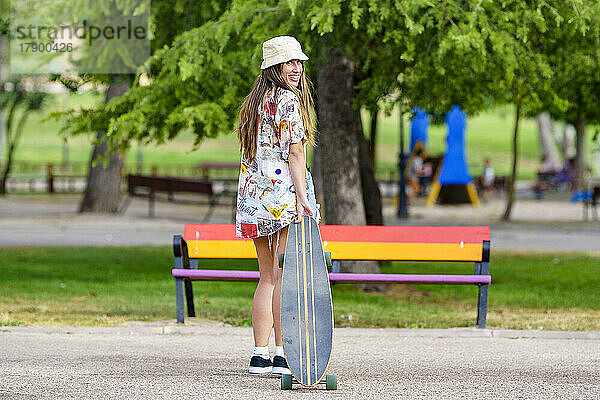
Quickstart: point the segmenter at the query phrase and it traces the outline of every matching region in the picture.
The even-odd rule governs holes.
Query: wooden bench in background
[[[238,174],[240,167],[240,163],[218,162],[203,162],[197,165],[201,173],[201,176],[205,178],[217,178],[234,179],[237,183]]]
[[[214,191],[214,182],[206,178],[197,179],[157,176],[129,175],[127,176],[128,188],[128,195],[121,206],[120,213],[124,214],[133,197],[144,197],[149,199],[149,207],[148,212],[150,217],[154,217],[155,213],[156,193],[165,193],[169,202],[185,204],[198,204],[198,201],[175,199],[175,193],[192,193],[204,195],[208,197],[209,208],[203,220],[205,222],[209,220],[214,208],[218,203],[221,196],[229,192],[226,189],[219,192]]]
[[[397,283],[420,284],[470,284],[478,286],[477,327],[486,328],[488,289],[491,279],[489,268],[490,250],[490,228],[486,226],[466,227],[392,226],[372,226],[324,225],[320,227],[325,251],[330,251],[334,262],[329,276],[332,283]],[[258,271],[198,269],[198,259],[256,259],[256,253],[252,241],[235,237],[235,225],[221,224],[187,224],[183,235],[173,236],[173,248],[175,259],[172,275],[176,280],[176,294],[177,322],[184,323],[184,301],[187,306],[188,316],[195,317],[192,284],[193,280],[224,281],[257,281],[259,277]],[[379,273],[375,274],[341,273],[339,269],[339,260],[437,261],[474,262],[474,273],[466,275],[404,274]]]

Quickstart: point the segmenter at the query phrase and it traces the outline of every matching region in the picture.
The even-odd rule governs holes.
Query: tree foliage
[[[376,103],[391,104],[401,95],[407,101],[406,109],[418,105],[434,112],[444,112],[453,104],[460,104],[468,112],[478,112],[494,102],[505,102],[527,97],[529,103],[539,103],[540,94],[546,95],[548,88],[543,87],[553,73],[546,55],[539,52],[535,38],[547,35],[564,19],[550,1],[464,1],[454,0],[442,2],[409,0],[387,1],[343,1],[339,0],[262,2],[253,1],[234,1],[226,11],[201,26],[184,32],[175,39],[171,47],[161,46],[140,71],[145,72],[152,82],[146,86],[137,86],[105,108],[66,113],[69,130],[76,133],[103,128],[127,142],[134,140],[161,142],[171,139],[185,129],[192,129],[199,140],[234,130],[237,109],[259,71],[262,41],[281,33],[298,36],[313,60],[319,59],[324,44],[338,48],[355,61],[357,72],[355,104],[369,107]],[[198,10],[194,6],[181,0],[187,10]],[[310,75],[315,63],[308,62]]]
[[[502,0],[447,0],[442,2],[429,0],[306,0],[282,1],[236,0],[222,10],[212,1],[207,9],[214,11],[214,16],[201,25],[179,34],[170,45],[160,47],[138,72],[148,75],[149,84],[142,86],[137,83],[128,93],[97,109],[71,110],[60,115],[73,134],[103,129],[122,146],[127,147],[132,141],[161,143],[172,139],[185,129],[194,132],[197,144],[205,138],[231,133],[235,129],[237,110],[259,70],[262,41],[277,35],[288,34],[298,37],[311,58],[306,72],[314,76],[314,67],[324,60],[326,49],[335,48],[353,61],[355,78],[354,105],[376,111],[381,107],[389,111],[399,100],[406,112],[417,105],[435,113],[444,113],[454,104],[460,104],[467,113],[474,114],[496,103],[513,103],[526,115],[548,108],[567,120],[576,114],[592,122],[598,119],[598,55],[599,3],[591,0]],[[189,2],[179,0],[177,4],[184,4],[199,13]],[[517,169],[516,152],[512,168]]]
[[[277,28],[282,32],[288,32],[279,9],[265,6],[254,8],[243,4],[223,13],[221,17],[207,22],[200,27],[191,29],[180,34],[170,46],[159,49],[146,63],[143,70],[151,82],[145,87],[137,83],[128,93],[99,108],[73,110],[53,115],[65,117],[66,127],[72,134],[85,133],[91,130],[106,129],[109,137],[118,137],[122,145],[126,146],[133,141],[162,143],[172,139],[184,130],[191,129],[197,136],[198,143],[205,137],[212,137],[233,131],[235,115],[243,97],[249,91],[253,77],[257,75],[256,65],[261,64],[256,52],[262,42],[254,36],[268,37],[270,30]],[[270,24],[253,17],[265,13],[274,18]]]
[[[553,73],[550,83],[555,96],[544,99],[543,108],[549,111],[554,118],[564,120],[574,125],[577,131],[577,151],[576,155],[577,185],[581,187],[584,166],[584,141],[586,124],[600,124],[600,55],[600,3],[596,2],[579,0],[573,1],[571,5],[562,4],[562,13],[563,19],[559,28],[552,31],[545,37],[542,43],[544,53],[548,55],[549,62],[552,67]]]

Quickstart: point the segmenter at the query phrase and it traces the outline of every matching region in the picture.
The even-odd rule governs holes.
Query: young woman
[[[306,170],[305,143],[314,143],[313,135],[315,131],[314,110],[309,81],[304,72],[303,62],[309,58],[302,52],[300,44],[294,37],[280,35],[263,43],[263,60],[260,73],[241,107],[238,134],[242,154],[237,197],[236,224],[236,236],[253,239],[257,254],[260,278],[254,295],[252,307],[252,321],[255,346],[249,369],[249,373],[290,373],[284,358],[280,319],[281,282],[282,272],[278,265],[278,254],[284,252],[289,225],[307,215],[319,220],[320,216],[314,193],[314,188],[310,172]],[[272,327],[274,331],[276,348],[273,362],[269,358],[268,343]]]

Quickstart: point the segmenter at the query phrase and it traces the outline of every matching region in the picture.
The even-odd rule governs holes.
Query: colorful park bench
[[[321,232],[325,251],[330,251],[334,262],[329,276],[332,283],[395,283],[418,284],[470,284],[478,286],[477,327],[486,328],[488,287],[491,282],[489,271],[490,243],[490,228],[486,226],[465,227],[407,226],[374,226],[322,225]],[[183,237],[177,234],[173,238],[175,265],[171,274],[176,280],[177,322],[184,323],[184,300],[190,317],[195,317],[192,282],[196,280],[213,281],[256,281],[260,278],[257,270],[251,271],[198,269],[198,259],[256,259],[256,254],[252,240],[243,239],[235,237],[235,224],[186,224]],[[465,275],[403,274],[379,273],[375,274],[343,273],[339,271],[339,260],[423,261],[475,262],[474,274]]]

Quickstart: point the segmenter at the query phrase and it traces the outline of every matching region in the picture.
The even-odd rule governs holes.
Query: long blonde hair
[[[312,97],[312,84],[309,79],[305,74],[303,67],[298,87],[287,84],[282,73],[282,64],[277,64],[261,71],[260,75],[256,79],[252,89],[243,102],[239,113],[238,138],[240,142],[240,149],[247,161],[252,162],[256,156],[257,144],[257,122],[264,98],[265,93],[274,85],[277,91],[278,87],[290,90],[297,96],[300,101],[300,109],[306,136],[310,144],[314,146],[314,135],[316,131],[314,105]]]

